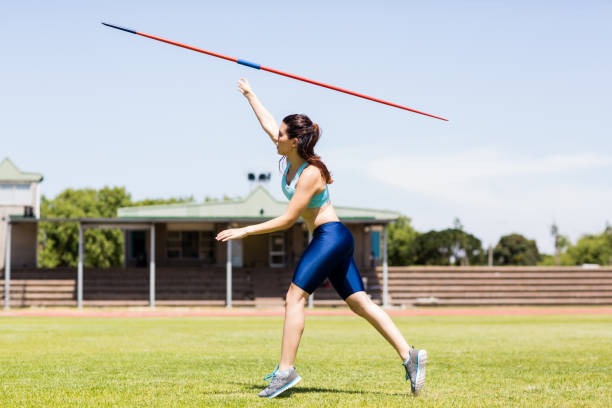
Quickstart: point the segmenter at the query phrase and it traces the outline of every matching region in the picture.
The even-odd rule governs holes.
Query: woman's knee
[[[371,299],[363,292],[359,292],[350,296],[345,300],[351,310],[358,315],[364,317],[367,313],[368,309],[372,303]]]
[[[356,314],[360,316],[363,316],[365,312],[364,311],[363,307],[361,305],[354,303],[349,303],[349,308]]]
[[[292,284],[287,292],[285,300],[285,305],[298,305],[300,304],[305,305],[309,296],[309,294],[294,284]]]

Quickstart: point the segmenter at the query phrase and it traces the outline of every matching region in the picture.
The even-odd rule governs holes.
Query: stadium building
[[[3,235],[6,258],[4,294],[15,306],[38,305],[153,305],[280,305],[291,281],[294,268],[310,239],[309,232],[301,220],[287,230],[221,243],[214,240],[217,233],[229,227],[239,227],[262,222],[283,215],[288,202],[276,200],[263,185],[255,186],[246,198],[238,200],[119,208],[117,218],[39,219],[39,184],[42,175],[20,172],[7,158],[0,169],[1,191],[13,191],[4,197],[8,210],[4,212]],[[338,217],[350,230],[355,240],[354,257],[368,291],[375,301],[383,303],[383,287],[376,270],[376,266],[386,265],[386,226],[400,216],[394,211],[334,206]],[[43,222],[73,222],[79,225],[79,260],[77,268],[37,269],[37,237],[38,223]],[[120,268],[85,268],[84,230],[93,229],[122,229],[124,236],[124,265]],[[313,296],[318,304],[334,305],[343,303],[327,282]],[[14,191],[25,191],[25,187],[5,187],[25,184],[27,180],[33,193],[30,201]]]
[[[0,163],[0,244],[3,249],[4,269],[0,275],[0,287],[4,287],[0,299],[6,310],[11,306],[150,306],[161,305],[184,306],[280,306],[291,281],[293,271],[310,237],[301,220],[287,230],[220,243],[213,238],[223,229],[254,224],[279,216],[285,211],[287,202],[275,200],[262,184],[253,187],[247,197],[239,200],[121,208],[114,218],[41,219],[39,184],[43,178],[40,174],[22,172],[7,158]],[[355,261],[361,273],[367,292],[374,301],[385,306],[410,307],[414,306],[537,305],[612,305],[612,267],[587,266],[460,266],[386,266],[386,227],[400,216],[392,211],[334,206],[341,220],[350,230],[355,240]],[[78,224],[78,266],[48,269],[37,266],[38,231],[39,222]],[[123,231],[124,266],[105,268],[85,267],[87,256],[84,243],[87,229],[118,229]],[[342,301],[327,282],[309,298],[310,305],[344,305]]]

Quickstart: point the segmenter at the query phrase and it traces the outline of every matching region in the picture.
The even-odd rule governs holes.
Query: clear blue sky
[[[599,233],[612,218],[612,74],[612,5],[609,1],[477,2],[306,2],[18,1],[0,3],[0,157],[10,157],[22,170],[40,172],[45,176],[41,192],[51,198],[66,188],[125,186],[134,198],[182,196],[244,196],[250,191],[245,173],[265,171],[274,174],[268,189],[282,199],[275,146],[268,140],[235,84],[243,75],[278,121],[290,113],[306,113],[324,129],[318,151],[332,172],[331,199],[337,205],[391,209],[411,217],[416,228],[422,231],[450,227],[455,216],[486,245],[495,244],[501,235],[517,231],[537,241],[541,251],[553,250],[548,228],[554,220],[573,241],[584,233]],[[102,20],[325,82],[450,118],[443,122],[184,50],[102,26]]]

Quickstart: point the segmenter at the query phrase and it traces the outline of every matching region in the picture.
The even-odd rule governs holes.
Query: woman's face
[[[282,122],[279,129],[279,133],[277,141],[277,150],[278,154],[283,155],[287,155],[291,150],[296,148],[298,143],[297,138],[290,139],[286,133],[287,125],[283,122]]]

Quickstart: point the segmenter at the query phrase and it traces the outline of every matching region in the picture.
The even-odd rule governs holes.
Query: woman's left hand
[[[234,228],[232,229],[228,229],[220,232],[216,237],[217,240],[220,241],[224,242],[228,240],[236,239],[240,239],[246,237],[248,234],[246,228]]]

